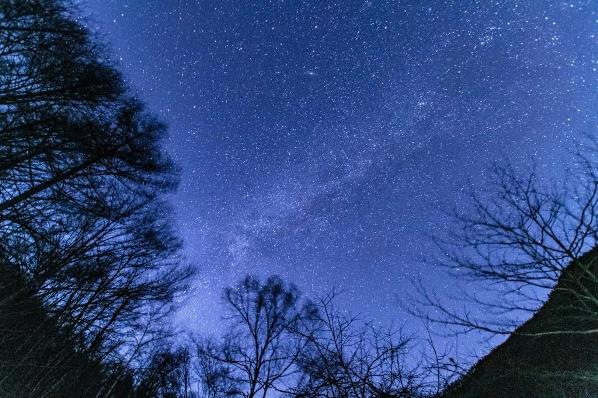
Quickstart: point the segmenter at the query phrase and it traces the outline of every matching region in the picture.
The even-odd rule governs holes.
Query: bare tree
[[[224,301],[227,311],[224,319],[228,329],[221,343],[204,343],[198,345],[200,365],[204,370],[203,381],[212,396],[216,396],[223,388],[214,386],[215,381],[224,382],[229,390],[223,391],[228,396],[257,397],[268,397],[271,392],[284,390],[295,370],[294,365],[302,347],[302,341],[297,339],[294,332],[302,327],[303,322],[314,316],[313,309],[308,303],[302,303],[299,292],[294,285],[287,285],[278,277],[271,277],[263,282],[249,275],[235,286],[224,290]],[[213,371],[206,375],[205,369]]]
[[[148,365],[145,369],[138,393],[139,398],[147,397],[156,398],[196,398],[191,389],[191,369],[190,354],[187,348],[183,347],[176,350],[163,349],[154,353]]]
[[[226,396],[240,395],[241,391],[242,381],[234,375],[236,370],[229,364],[221,359],[221,347],[208,338],[200,342],[196,341],[197,355],[195,366],[195,373],[198,384],[198,396],[206,398],[218,398]]]
[[[598,392],[598,386],[592,377],[598,332],[598,255],[597,251],[598,181],[594,156],[597,152],[594,144],[590,151],[576,155],[577,164],[564,173],[568,180],[562,184],[544,182],[533,173],[522,173],[510,166],[495,166],[487,194],[472,193],[470,199],[456,215],[456,226],[446,238],[438,242],[442,257],[435,262],[453,275],[456,285],[461,287],[457,297],[442,296],[426,288],[424,282],[417,285],[420,295],[407,307],[412,313],[440,326],[435,332],[453,335],[478,331],[490,339],[498,335],[508,336],[505,342],[478,361],[469,371],[453,362],[438,362],[445,372],[453,371],[458,381],[444,392],[447,397],[498,395],[503,396],[590,396]]]
[[[128,91],[119,74],[83,24],[69,2],[57,0],[0,1],[0,204],[0,266],[17,272],[24,280],[21,289],[40,301],[50,323],[67,336],[73,350],[55,351],[55,358],[48,358],[46,366],[58,368],[72,360],[72,351],[83,353],[94,361],[112,366],[139,350],[135,340],[147,331],[141,320],[159,320],[166,316],[175,297],[182,289],[189,271],[181,266],[177,254],[180,244],[171,227],[168,208],[161,198],[178,184],[177,170],[158,145],[166,130]],[[30,346],[0,378],[0,389],[18,368],[27,366],[37,346],[45,345],[43,335],[34,334],[24,342]],[[43,396],[53,392],[39,390],[44,383],[38,383],[36,394]],[[152,328],[152,336],[159,336],[158,328]],[[2,311],[14,311],[3,305]]]
[[[415,313],[434,322],[447,326],[454,332],[480,331],[496,334],[524,333],[537,335],[558,334],[598,334],[598,324],[591,320],[598,319],[598,278],[597,257],[592,250],[597,244],[598,198],[598,182],[595,163],[589,159],[579,156],[581,166],[570,172],[571,182],[553,187],[540,183],[534,174],[522,177],[511,167],[494,167],[490,196],[471,194],[471,206],[455,217],[459,225],[439,246],[446,256],[437,262],[454,275],[457,280],[475,286],[481,283],[488,289],[495,287],[499,294],[480,296],[463,289],[461,296],[466,302],[465,310],[460,311],[447,303],[447,298],[439,296],[418,285],[421,293]],[[563,320],[568,319],[572,322],[553,325],[545,330],[515,330],[524,319],[534,313],[546,300],[553,289],[550,300],[552,311],[558,311]]]
[[[335,294],[331,293],[318,302],[319,317],[307,335],[301,337],[308,341],[298,358],[298,366],[301,372],[296,386],[289,395],[300,397],[341,397],[354,398],[377,397],[417,397],[422,396],[426,381],[423,373],[418,370],[419,365],[411,354],[412,342],[397,332],[390,330],[382,331],[367,324],[360,324],[358,319],[340,311],[332,304]]]

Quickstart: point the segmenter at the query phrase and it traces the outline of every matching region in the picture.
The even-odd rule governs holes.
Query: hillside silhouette
[[[462,379],[452,385],[442,396],[443,398],[494,397],[526,398],[533,397],[598,397],[598,321],[596,317],[598,290],[598,284],[595,276],[598,266],[598,249],[595,248],[567,267],[544,305],[526,322],[522,325],[504,342],[479,361]]]

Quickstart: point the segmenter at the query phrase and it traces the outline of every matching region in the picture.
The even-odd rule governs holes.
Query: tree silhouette
[[[214,386],[216,380],[220,380],[229,389],[224,393],[231,396],[254,397],[267,397],[271,391],[283,391],[287,382],[295,370],[295,362],[302,348],[303,340],[296,338],[295,332],[304,326],[302,325],[314,317],[314,308],[308,303],[302,303],[300,293],[294,285],[287,285],[278,276],[270,277],[263,282],[251,276],[247,276],[235,286],[224,290],[224,302],[227,308],[224,320],[227,325],[227,331],[221,344],[205,341],[198,344],[198,358],[203,369],[213,369],[212,373],[204,374],[203,381],[214,396],[224,389]]]
[[[2,267],[17,271],[23,278],[22,289],[37,298],[57,328],[68,336],[73,348],[104,364],[121,361],[130,353],[139,351],[139,337],[142,333],[147,342],[161,334],[158,327],[151,328],[151,338],[144,322],[151,318],[154,324],[167,314],[174,297],[183,287],[189,271],[181,266],[176,254],[180,244],[170,225],[168,208],[161,198],[178,184],[177,169],[160,148],[160,139],[165,135],[165,127],[144,109],[143,104],[129,94],[118,72],[67,3],[62,1],[25,0],[0,2],[0,192],[0,257]],[[27,366],[31,359],[24,354],[14,366]]]
[[[459,227],[454,229],[448,238],[438,243],[446,256],[437,262],[459,279],[475,283],[483,282],[499,288],[501,299],[479,297],[464,291],[461,296],[475,306],[469,310],[458,312],[446,305],[441,298],[420,286],[419,315],[449,327],[455,332],[476,330],[496,334],[511,334],[521,322],[522,317],[531,315],[545,302],[548,293],[556,287],[557,291],[567,296],[566,306],[574,306],[579,318],[595,319],[598,312],[598,276],[595,255],[583,255],[596,247],[598,234],[598,182],[595,162],[579,154],[579,166],[568,174],[572,183],[550,188],[541,184],[532,172],[526,177],[519,174],[511,167],[494,167],[490,198],[472,193],[472,207],[457,216]],[[577,322],[564,327],[543,331],[534,334],[579,334],[598,333],[598,327],[591,322]],[[435,311],[425,311],[426,307]]]
[[[144,372],[138,393],[138,397],[173,398],[191,398],[195,397],[191,391],[191,369],[190,354],[187,348],[181,348],[173,351],[165,350],[156,352],[151,358],[150,362]]]
[[[441,326],[438,331],[445,334],[480,332],[486,335],[508,335],[507,340],[483,358],[466,374],[454,367],[461,374],[458,381],[446,391],[446,397],[505,396],[566,396],[577,397],[594,396],[598,391],[598,384],[591,375],[596,367],[598,328],[598,261],[597,242],[598,190],[597,167],[591,156],[596,153],[594,148],[588,157],[580,154],[575,168],[566,171],[569,182],[561,185],[542,184],[534,174],[523,176],[510,167],[494,168],[494,183],[490,196],[472,195],[472,207],[457,217],[460,226],[439,246],[447,256],[439,262],[459,280],[467,283],[461,292],[462,307],[420,286],[420,294],[410,311]],[[474,285],[485,286],[485,295],[468,291]],[[440,366],[450,371],[449,362]]]
[[[289,395],[299,397],[345,397],[349,398],[384,397],[410,398],[423,396],[422,392],[427,381],[417,366],[408,365],[406,358],[411,354],[412,342],[397,332],[390,330],[384,331],[367,324],[359,324],[358,319],[337,309],[334,304],[335,292],[319,300],[317,307],[319,316],[312,324],[307,335],[302,336],[307,342],[298,357],[297,364],[300,371],[296,386]]]

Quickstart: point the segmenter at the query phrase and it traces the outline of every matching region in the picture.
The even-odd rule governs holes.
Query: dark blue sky
[[[546,177],[559,176],[571,149],[583,134],[594,133],[598,124],[598,7],[595,1],[300,1],[196,1],[80,0],[81,8],[97,27],[140,97],[171,126],[166,148],[183,169],[181,188],[172,200],[187,256],[200,270],[194,295],[180,317],[201,330],[217,330],[219,291],[247,273],[282,275],[311,295],[336,287],[344,290],[343,304],[377,321],[402,323],[406,318],[397,307],[395,297],[410,291],[409,280],[421,276],[432,289],[451,291],[452,281],[421,261],[435,252],[427,234],[441,234],[452,226],[440,210],[461,206],[461,194],[468,181],[483,190],[484,170],[492,161],[535,162]]]

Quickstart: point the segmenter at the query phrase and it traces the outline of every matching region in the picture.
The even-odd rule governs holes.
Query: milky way
[[[185,240],[185,256],[199,269],[193,295],[179,317],[188,324],[207,331],[217,330],[220,289],[246,274],[281,274],[312,296],[336,287],[343,290],[343,306],[381,323],[410,321],[397,307],[396,297],[411,292],[409,280],[421,277],[434,290],[451,292],[452,280],[421,261],[435,254],[428,235],[441,234],[452,226],[444,211],[461,205],[461,194],[468,183],[483,190],[485,169],[494,160],[536,165],[545,176],[559,176],[570,151],[582,135],[595,132],[598,120],[598,5],[592,1],[483,1],[475,2],[367,1],[363,2],[287,1],[186,1],[84,0],[81,7],[115,55],[115,59],[143,100],[170,126],[170,137],[164,144],[183,170],[180,190],[172,199],[178,227]]]

